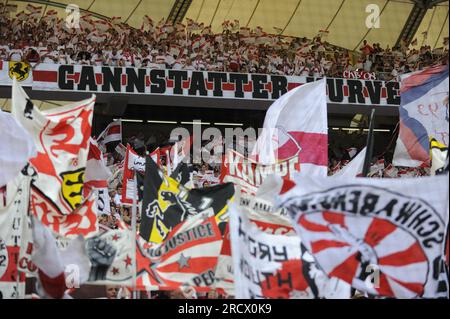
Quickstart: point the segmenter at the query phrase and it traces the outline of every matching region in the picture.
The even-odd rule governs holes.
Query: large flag
[[[25,92],[15,80],[12,91],[12,114],[17,120],[30,134],[37,148],[37,156],[30,160],[31,164],[37,169],[38,177],[33,186],[38,190],[37,194],[43,197],[42,200],[51,205],[59,215],[68,215],[81,204],[85,170],[88,152],[95,96],[87,100],[67,105],[63,107],[45,111],[41,111],[34,105]]]
[[[229,149],[227,152],[222,168],[221,177],[221,181],[226,182],[231,182],[235,185],[236,189],[240,189],[242,193],[255,194],[268,175],[274,174],[287,179],[292,179],[295,173],[302,169],[297,156],[292,157],[286,160],[280,161],[274,164],[269,164],[265,165],[245,157],[241,154]]]
[[[222,236],[213,214],[206,211],[205,212],[189,218],[176,226],[164,240],[159,244],[154,244],[148,243],[141,238],[138,244],[137,255],[137,286],[142,289],[146,288],[161,289],[175,289],[180,287],[184,284],[194,287],[198,291],[207,291],[214,285],[214,273],[222,243]]]
[[[224,231],[226,222],[228,218],[228,202],[234,194],[234,188],[232,184],[228,183],[200,189],[189,189],[172,178],[164,175],[158,168],[151,158],[147,157],[144,184],[144,191],[141,214],[140,235],[148,241],[155,243],[161,243],[175,226],[186,219],[190,216],[199,214],[210,211],[215,215],[220,228]]]
[[[448,146],[449,130],[448,91],[449,81],[449,71],[448,66],[437,66],[428,68],[424,70],[408,74],[402,78],[400,94],[401,99],[400,112],[400,129],[394,154],[393,163],[396,166],[416,167],[424,164],[429,165],[430,160],[429,141],[433,138],[444,145]]]
[[[279,205],[287,210],[304,245],[313,255],[320,266],[329,276],[342,279],[360,291],[375,295],[402,298],[415,298],[420,297],[431,298],[447,294],[446,285],[440,284],[444,267],[444,247],[448,224],[448,176],[438,176],[409,179],[401,179],[329,178],[302,176],[288,187],[284,188],[285,193],[279,197]]]
[[[300,170],[308,173],[326,176],[328,161],[328,136],[326,92],[326,79],[302,85],[288,92],[275,101],[267,111],[263,128],[253,152],[259,162],[266,164],[271,164],[294,157],[299,157]]]
[[[36,156],[36,147],[32,138],[28,132],[9,114],[0,110],[0,134],[2,141],[0,144],[0,187],[4,186],[18,175],[28,162],[29,159]]]
[[[246,208],[238,208],[237,203],[233,203],[230,209],[230,229],[234,266],[235,286],[236,298],[243,299],[278,298],[288,299],[321,298],[349,299],[350,295],[350,286],[340,280],[328,278],[319,268],[312,257],[301,244],[301,239],[297,236],[277,235],[264,232],[251,222],[246,213]]]
[[[103,132],[99,135],[97,139],[98,143],[104,145],[108,143],[118,141],[122,141],[122,124],[121,120],[117,120],[115,121],[110,123]]]
[[[25,272],[19,272],[19,263],[21,250],[21,246],[23,242],[23,231],[27,216],[29,204],[30,182],[30,178],[19,173],[14,179],[7,184],[6,189],[6,206],[0,205],[0,299],[12,299],[19,298],[23,299],[25,295]]]

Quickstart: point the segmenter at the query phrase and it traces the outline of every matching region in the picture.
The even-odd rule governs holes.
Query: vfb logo
[[[369,14],[366,18],[365,23],[367,28],[371,29],[373,28],[377,29],[380,28],[380,9],[378,5],[374,4],[368,4],[365,9],[366,13],[370,13]]]

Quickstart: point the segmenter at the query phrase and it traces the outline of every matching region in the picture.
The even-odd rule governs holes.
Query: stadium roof
[[[447,1],[431,0],[276,0],[126,0],[61,0],[57,1],[37,0],[33,1],[9,0],[8,3],[18,4],[18,12],[23,11],[28,3],[44,5],[46,10],[54,9],[58,11],[61,16],[65,16],[65,6],[71,3],[76,4],[82,9],[96,14],[100,17],[111,17],[118,16],[133,27],[141,27],[143,16],[147,14],[155,21],[169,17],[173,8],[183,3],[188,4],[183,23],[188,18],[212,27],[213,31],[221,31],[221,23],[226,20],[240,20],[240,25],[252,28],[260,26],[268,33],[278,33],[275,28],[281,29],[283,35],[313,38],[321,30],[328,30],[327,42],[352,50],[358,49],[363,40],[367,39],[369,43],[379,42],[383,48],[387,45],[394,46],[413,8],[415,3],[437,3],[434,7],[428,10],[416,33],[418,45],[427,44],[433,48],[441,46],[444,38],[448,36],[448,22],[449,6]],[[380,11],[380,28],[367,28],[365,22],[368,15],[365,8],[370,4],[376,4]],[[421,34],[428,30],[426,40]]]

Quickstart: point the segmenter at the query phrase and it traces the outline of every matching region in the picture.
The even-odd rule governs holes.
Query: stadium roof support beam
[[[422,8],[424,8],[428,9],[433,7],[438,4],[443,2],[447,2],[449,0],[413,0],[414,3]]]
[[[406,46],[410,44],[418,29],[428,9],[427,0],[416,0],[414,5],[404,26],[396,42],[395,46],[398,47],[403,39],[406,43]]]
[[[174,4],[171,9],[170,13],[167,19],[167,22],[174,24],[182,22],[189,8],[192,3],[192,0],[176,0]]]

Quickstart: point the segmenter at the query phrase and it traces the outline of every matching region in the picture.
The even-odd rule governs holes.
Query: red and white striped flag
[[[101,151],[98,146],[97,142],[91,138],[85,174],[85,182],[83,190],[84,197],[87,198],[93,189],[97,192],[97,209],[99,214],[108,213],[110,212],[108,186],[107,182],[112,174],[110,170],[106,165],[104,158]]]
[[[101,133],[97,139],[98,143],[103,145],[112,142],[118,141],[122,142],[122,125],[121,120],[117,120],[115,121],[110,123],[105,130]]]

